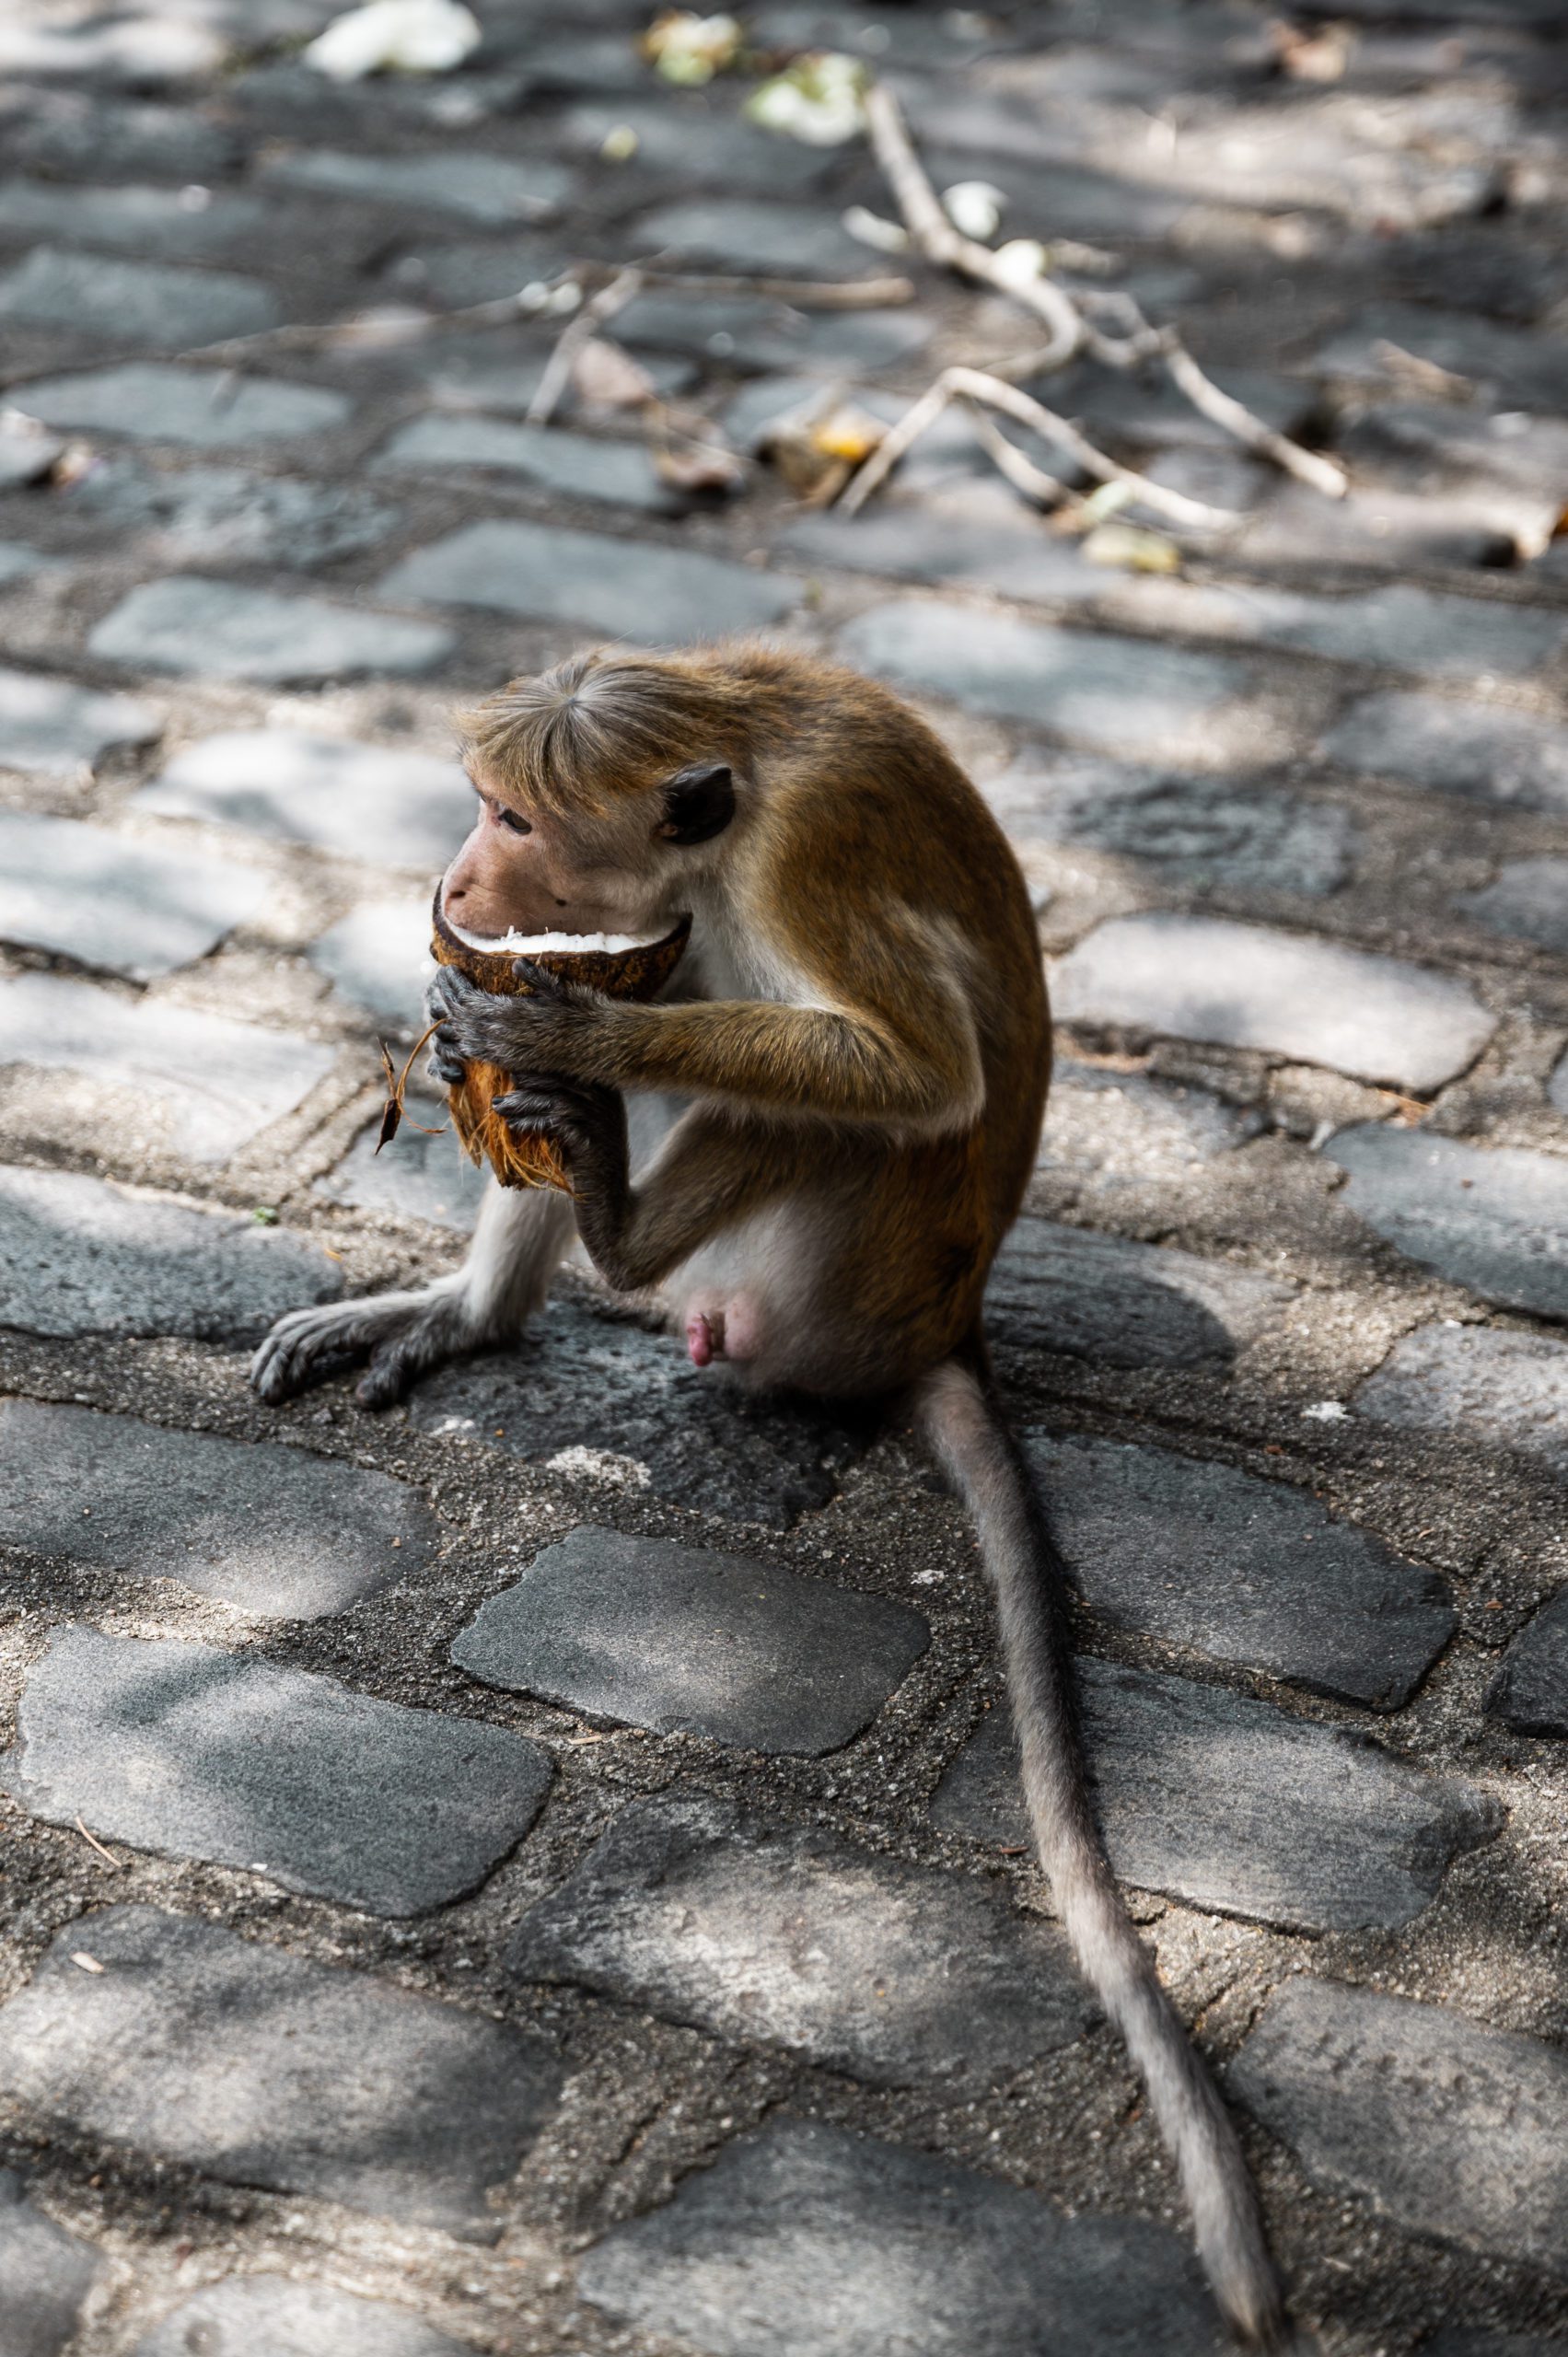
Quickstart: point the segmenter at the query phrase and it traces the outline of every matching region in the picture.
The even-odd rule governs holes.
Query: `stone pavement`
[[[738,1405],[570,1275],[528,1347],[442,1373],[382,1417],[337,1382],[275,1413],[246,1389],[247,1348],[282,1309],[425,1275],[460,1249],[477,1185],[450,1142],[410,1131],[376,1160],[377,1036],[413,1037],[431,877],[467,826],[447,714],[466,698],[604,633],[668,640],[749,626],[851,658],[912,693],[971,768],[1016,843],[1038,906],[1064,1037],[1043,1155],[992,1293],[1000,1369],[1079,1568],[1086,1699],[1109,1842],[1176,2002],[1230,2088],[1297,2305],[1328,2357],[1544,2357],[1568,2341],[1568,563],[1549,535],[1568,493],[1568,10],[1560,0],[1350,0],[1283,27],[1244,0],[756,8],[752,46],[848,49],[894,81],[938,183],[993,180],[1010,236],[1056,238],[1086,286],[1128,286],[1259,413],[1342,457],[1353,490],[1337,505],[1269,470],[1155,382],[1079,368],[1040,393],[1165,483],[1244,515],[1163,577],[1096,563],[1025,505],[954,415],[858,520],[802,507],[755,452],[770,421],[835,382],[889,417],[947,361],[1024,349],[1024,316],[919,270],[915,304],[867,312],[648,292],[618,328],[660,389],[723,422],[751,471],[727,507],[672,491],[625,414],[572,403],[547,432],[523,417],[555,331],[535,323],[261,355],[243,371],[181,353],[273,325],[505,297],[580,255],[839,276],[900,267],[845,233],[845,208],[891,209],[865,151],[775,139],[741,117],[744,76],[681,91],[652,74],[625,0],[479,0],[483,47],[441,78],[331,84],[300,62],[331,0],[13,0],[0,14],[0,2357],[1217,2357],[1179,2200],[1125,2060],[1074,1980],[1023,1836],[989,1610],[968,1528],[902,1435],[794,1405]]]

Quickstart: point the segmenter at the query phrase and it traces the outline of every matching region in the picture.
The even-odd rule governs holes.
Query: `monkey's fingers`
[[[535,997],[563,1003],[572,995],[573,986],[558,973],[528,958],[519,958],[513,962],[512,972],[515,978],[526,983]]]
[[[468,1067],[444,1027],[433,1035],[426,1068],[429,1074],[448,1088],[460,1086],[466,1078]]]

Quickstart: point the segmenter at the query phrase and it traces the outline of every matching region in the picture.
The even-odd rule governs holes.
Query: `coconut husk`
[[[571,1182],[556,1150],[544,1137],[516,1132],[493,1109],[494,1099],[512,1091],[514,1074],[496,1064],[476,1063],[468,1066],[463,1082],[448,1093],[452,1120],[461,1144],[476,1165],[487,1160],[503,1186],[525,1188],[552,1187],[571,1194]],[[663,939],[619,952],[540,952],[532,960],[540,969],[617,998],[651,1000],[673,974],[689,939],[692,919],[686,915]],[[518,951],[479,952],[461,940],[444,919],[438,888],[434,907],[432,952],[438,963],[452,966],[491,995],[531,996],[531,985],[514,970]]]

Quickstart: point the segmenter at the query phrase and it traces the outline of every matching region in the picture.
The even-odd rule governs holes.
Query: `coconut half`
[[[692,920],[688,913],[662,935],[648,937],[549,933],[526,936],[514,929],[500,936],[482,936],[454,925],[443,913],[443,888],[438,885],[433,907],[433,954],[439,964],[450,965],[491,995],[530,996],[532,986],[514,970],[518,958],[531,959],[551,973],[618,998],[647,1001],[671,978],[689,940]],[[476,1163],[488,1159],[501,1184],[516,1187],[552,1186],[572,1192],[567,1175],[552,1147],[541,1138],[516,1134],[493,1110],[494,1099],[512,1089],[512,1074],[497,1065],[473,1063],[449,1098],[454,1123],[462,1144]]]

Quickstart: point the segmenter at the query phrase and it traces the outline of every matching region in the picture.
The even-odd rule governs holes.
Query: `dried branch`
[[[1078,427],[1000,377],[961,366],[949,367],[892,428],[854,477],[839,504],[849,514],[857,513],[894,464],[956,398],[1002,412],[1059,447],[1099,482],[1124,486],[1131,497],[1175,523],[1208,529],[1231,528],[1241,520],[1237,513],[1200,503],[1113,460],[1086,437]]]
[[[896,99],[882,84],[873,84],[865,96],[865,117],[872,145],[912,237],[931,261],[1000,290],[1044,319],[1051,336],[1034,374],[1062,366],[1078,354],[1091,331],[1080,311],[1064,291],[1046,277],[1016,282],[992,249],[961,234],[947,218],[914,151]]]
[[[1070,496],[1066,484],[1040,467],[1004,435],[983,410],[974,407],[970,422],[976,435],[1003,476],[1026,497],[1045,508],[1055,508]]]
[[[572,316],[557,340],[526,413],[526,423],[535,425],[547,423],[571,379],[576,355],[596,335],[599,328],[640,294],[645,282],[640,270],[629,266],[598,292]]]
[[[929,261],[998,291],[1047,321],[1050,343],[986,372],[992,385],[1051,373],[1080,355],[1121,371],[1157,359],[1193,407],[1253,450],[1329,497],[1343,496],[1348,483],[1342,469],[1270,427],[1211,380],[1188,353],[1175,329],[1152,327],[1130,296],[1096,294],[1076,299],[1045,275],[1018,277],[993,249],[961,234],[947,218],[912,145],[897,100],[886,87],[875,84],[865,96],[865,113],[871,143],[913,240]],[[854,512],[946,402],[939,400],[928,414],[917,404],[853,482],[841,505]],[[1107,335],[1088,315],[1114,299],[1132,325],[1124,336]],[[1134,480],[1145,484],[1141,498],[1158,488],[1119,469],[1100,480]],[[1170,493],[1147,501],[1178,520]],[[1092,472],[1113,462],[1074,452]],[[922,402],[934,400],[935,386]]]

